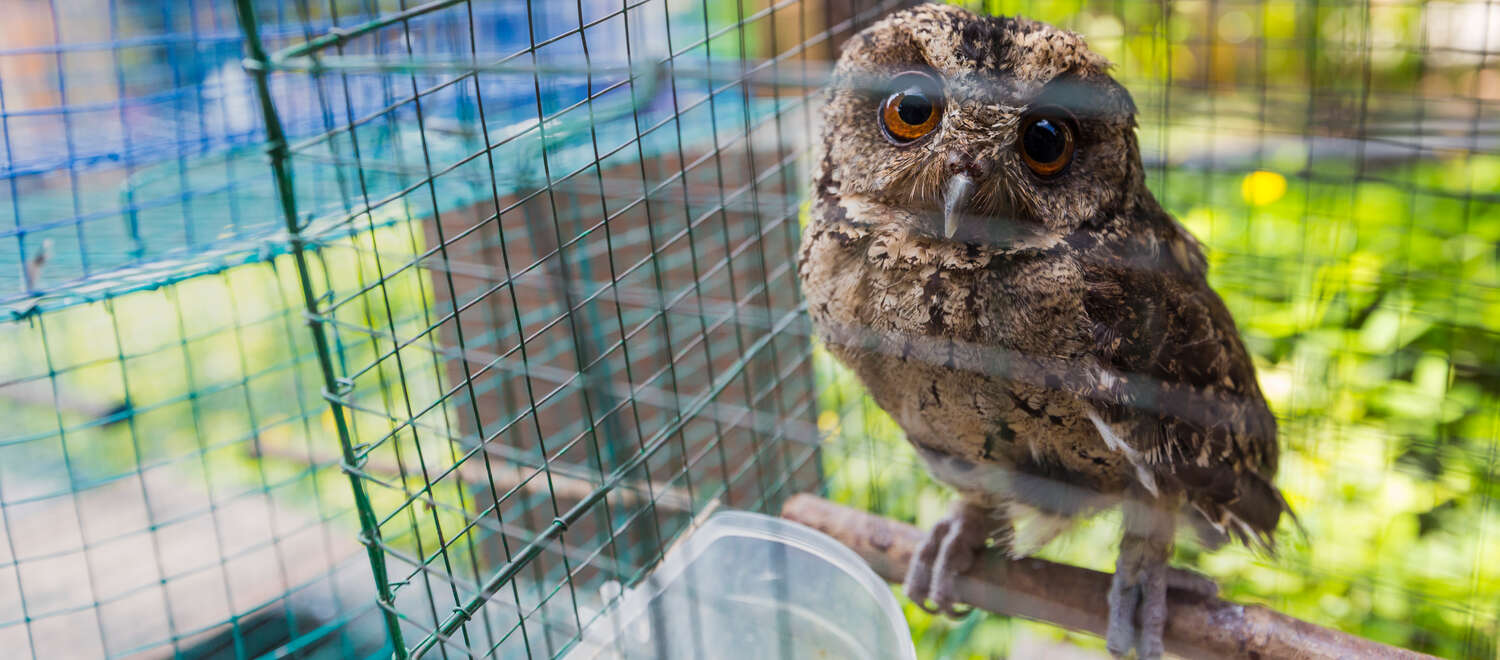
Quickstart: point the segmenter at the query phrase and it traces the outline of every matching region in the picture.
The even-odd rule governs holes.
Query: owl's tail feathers
[[[1191,504],[1202,516],[1202,520],[1195,520],[1194,525],[1205,545],[1215,549],[1230,538],[1275,556],[1276,549],[1275,533],[1283,513],[1289,517],[1297,531],[1298,536],[1305,540],[1307,536],[1306,531],[1282,493],[1266,477],[1247,469],[1236,477],[1233,498],[1197,497],[1192,499]]]
[[[1208,519],[1207,514],[1202,513],[1202,509],[1194,502],[1185,506],[1182,512],[1184,518],[1188,520],[1197,537],[1200,544],[1208,551],[1214,551],[1220,549],[1229,542],[1230,538],[1223,528]]]

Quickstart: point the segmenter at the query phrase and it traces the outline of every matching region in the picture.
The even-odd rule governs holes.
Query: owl
[[[957,493],[954,505],[912,557],[904,589],[916,603],[952,612],[957,580],[991,544],[1018,557],[1034,550],[1081,518],[1114,506],[1122,507],[1123,531],[1109,597],[1108,649],[1116,656],[1160,657],[1168,587],[1213,590],[1211,581],[1167,565],[1179,529],[1191,529],[1211,548],[1232,539],[1271,551],[1274,531],[1289,507],[1273,482],[1278,460],[1276,423],[1259,389],[1254,368],[1226,306],[1206,282],[1206,260],[1196,240],[1160,206],[1145,185],[1132,99],[1080,36],[1025,18],[983,17],[956,7],[931,3],[893,13],[848,40],[827,91],[811,186],[812,205],[797,261],[810,317],[829,351],[859,377],[874,400],[898,422],[928,470]]]

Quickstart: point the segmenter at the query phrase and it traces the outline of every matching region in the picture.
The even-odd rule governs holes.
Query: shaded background
[[[892,423],[810,339],[791,275],[817,95],[834,44],[897,2],[458,2],[279,63],[268,89],[289,136],[296,211],[293,242],[268,165],[264,128],[232,2],[20,0],[0,31],[0,420],[0,647],[56,656],[390,655],[392,620],[406,648],[434,639],[433,653],[556,656],[612,601],[610,583],[637,580],[690,521],[717,503],[774,512],[785,495],[805,489],[926,526],[942,515],[949,493],[928,478]],[[1236,314],[1283,432],[1282,486],[1309,531],[1271,559],[1235,547],[1206,555],[1187,543],[1177,558],[1221,580],[1227,595],[1376,639],[1451,657],[1495,658],[1500,622],[1496,335],[1500,317],[1500,9],[1491,2],[1115,2],[968,2],[971,8],[1043,19],[1083,33],[1137,98],[1151,188],[1209,249],[1212,282]],[[1100,641],[980,614],[953,623],[906,608],[923,658],[1099,651]],[[399,2],[256,2],[257,31],[273,51],[408,9]],[[1119,521],[1106,515],[1057,540],[1043,555],[1108,571]],[[480,603],[441,643],[430,635],[458,606]],[[371,562],[387,568],[383,609]],[[309,318],[331,338],[327,350],[313,343]],[[367,495],[363,528],[352,482]]]

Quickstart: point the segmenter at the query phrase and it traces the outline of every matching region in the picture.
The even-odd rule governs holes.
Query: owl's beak
[[[958,231],[959,222],[969,204],[975,185],[974,180],[966,174],[961,173],[953,175],[949,179],[944,194],[944,237],[951,240]]]

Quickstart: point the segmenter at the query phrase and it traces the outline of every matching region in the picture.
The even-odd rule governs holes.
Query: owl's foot
[[[1217,597],[1218,585],[1208,577],[1194,571],[1167,566],[1164,562],[1147,561],[1133,562],[1134,566],[1127,566],[1122,552],[1122,558],[1113,579],[1108,597],[1109,617],[1107,632],[1107,646],[1110,653],[1118,658],[1127,657],[1133,649],[1141,660],[1149,660],[1161,657],[1163,650],[1163,634],[1167,611],[1167,589],[1186,592],[1198,598],[1206,599]]]
[[[1109,610],[1106,638],[1107,649],[1115,658],[1125,658],[1133,652],[1141,660],[1156,660],[1163,655],[1163,635],[1167,612],[1167,592],[1169,587],[1206,597],[1216,594],[1218,588],[1211,580],[1194,572],[1172,568],[1167,563],[1171,553],[1174,526],[1170,503],[1159,506],[1125,506],[1125,531],[1107,599]]]
[[[1163,650],[1162,636],[1166,617],[1166,599],[1168,566],[1161,562],[1145,562],[1127,567],[1123,552],[1108,593],[1109,617],[1106,638],[1108,652],[1116,658],[1126,658],[1134,650],[1139,660],[1153,660],[1161,657]]]
[[[922,544],[912,556],[903,588],[908,597],[921,608],[929,612],[959,616],[967,612],[957,608],[957,578],[972,567],[980,551],[984,549],[986,542],[997,530],[997,523],[985,510],[961,501],[955,503],[949,515],[936,524]],[[933,608],[927,605],[928,598],[933,602]],[[999,526],[1004,530],[1003,521]]]

